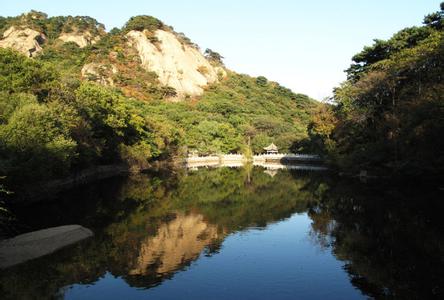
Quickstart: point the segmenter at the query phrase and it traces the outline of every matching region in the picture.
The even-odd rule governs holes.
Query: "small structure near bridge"
[[[272,143],[268,146],[263,148],[266,152],[266,154],[278,154],[278,147],[273,143]]]

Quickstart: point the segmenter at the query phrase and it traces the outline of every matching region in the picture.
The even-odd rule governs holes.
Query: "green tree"
[[[370,169],[376,172],[401,176],[412,176],[430,178],[444,170],[444,157],[442,141],[439,137],[444,129],[442,103],[444,103],[443,95],[444,45],[443,31],[435,25],[428,24],[420,28],[403,29],[382,45],[387,45],[388,52],[374,61],[366,60],[358,75],[351,78],[334,91],[337,104],[334,110],[338,120],[332,134],[323,138],[326,142],[333,138],[335,147],[334,151],[338,165],[349,170]],[[370,58],[372,53],[380,53],[373,46],[367,53]]]
[[[263,76],[260,76],[256,78],[256,83],[260,86],[266,86],[268,82],[267,78]]]
[[[428,26],[432,27],[438,30],[440,30],[444,29],[444,3],[443,1],[440,5],[440,11],[425,16],[423,23]]]
[[[204,120],[190,130],[188,137],[188,144],[190,148],[196,149],[203,154],[214,154],[235,152],[240,149],[241,141],[234,128],[230,124],[215,122],[217,121],[210,121]]]
[[[23,92],[29,92],[38,96],[39,100],[47,96],[56,83],[57,74],[51,66],[29,58],[13,50],[0,48],[0,91],[12,93]]]
[[[70,138],[68,127],[64,124],[59,115],[56,115],[49,107],[44,104],[31,103],[25,105],[14,112],[9,119],[7,124],[0,126],[1,156],[4,161],[1,163],[5,166],[5,170],[15,181],[28,180],[40,180],[62,175],[70,171],[70,167],[76,157],[76,142]]]
[[[219,53],[207,48],[204,53],[205,57],[210,61],[218,64],[223,65],[223,61],[224,57],[220,54]]]
[[[145,30],[145,29],[149,31],[153,31],[164,28],[164,24],[161,21],[154,17],[146,15],[141,15],[139,16],[131,17],[127,22],[123,28],[123,31],[127,32],[132,30],[141,31]]]

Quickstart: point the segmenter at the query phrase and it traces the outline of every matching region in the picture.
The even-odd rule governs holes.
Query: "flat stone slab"
[[[29,260],[37,258],[54,252],[66,246],[76,243],[89,237],[93,236],[92,231],[79,225],[66,225],[64,226],[54,227],[19,235],[13,238],[0,241],[0,268],[5,268],[13,266]]]

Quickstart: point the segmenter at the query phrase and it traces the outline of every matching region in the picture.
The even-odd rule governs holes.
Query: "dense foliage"
[[[129,21],[125,24],[124,29],[127,32],[132,30],[141,31],[146,30],[150,31],[154,31],[158,29],[162,29],[165,25],[159,20],[158,19],[151,16],[143,15],[139,16],[131,17]]]
[[[146,166],[149,160],[193,151],[202,154],[233,153],[260,153],[267,144],[273,142],[283,151],[318,151],[329,156],[338,166],[352,170],[370,169],[387,172],[401,172],[405,174],[436,173],[444,169],[443,143],[440,135],[444,125],[443,117],[444,14],[442,10],[424,17],[424,26],[403,29],[387,41],[379,40],[353,57],[353,63],[347,71],[348,80],[334,90],[334,105],[319,105],[304,95],[296,94],[262,76],[255,78],[230,72],[225,79],[206,88],[204,95],[177,103],[164,100],[176,95],[175,89],[160,85],[156,74],[143,70],[138,54],[126,44],[125,33],[131,30],[145,31],[149,35],[157,29],[174,30],[152,16],[137,16],[130,19],[122,29],[114,29],[108,34],[101,33],[102,25],[87,17],[49,17],[36,11],[14,18],[0,18],[0,26],[2,31],[13,25],[27,26],[44,32],[49,38],[44,47],[44,51],[32,61],[10,50],[1,50],[0,61],[0,147],[1,175],[24,180],[59,177],[90,166],[125,161],[131,165]],[[78,32],[89,31],[103,36],[97,44],[81,48],[73,43],[62,43],[54,37],[73,30]],[[101,85],[79,81],[82,66],[93,63],[98,67],[98,74],[86,79]],[[207,48],[205,55],[209,61],[222,66],[223,56]],[[184,42],[192,44],[183,34],[174,33]]]
[[[174,155],[185,155],[189,151],[205,154],[262,152],[264,147],[273,141],[283,151],[298,150],[298,141],[307,137],[306,127],[310,120],[312,111],[319,105],[305,95],[297,94],[262,76],[255,78],[230,72],[217,83],[208,86],[201,97],[188,97],[180,102],[167,101],[177,93],[173,88],[160,84],[155,73],[146,71],[141,65],[140,57],[134,47],[129,47],[125,35],[130,30],[143,31],[152,42],[156,43],[153,32],[158,29],[167,30],[174,33],[182,43],[193,45],[190,40],[155,18],[148,16],[137,16],[130,19],[122,29],[113,29],[109,34],[103,33],[103,26],[93,19],[86,17],[48,17],[42,13],[34,11],[17,17],[0,19],[1,32],[12,26],[37,29],[48,37],[42,46],[44,50],[34,58],[30,59],[12,50],[0,49],[0,176],[6,176],[5,183],[8,187],[62,177],[93,166],[124,163],[133,168],[146,168],[151,160],[168,158]],[[87,31],[93,35],[100,35],[100,40],[82,48],[71,42],[65,43],[57,38],[60,34],[73,32],[77,34]],[[219,53],[208,49],[204,54],[211,63],[223,66],[222,57]],[[95,73],[82,76],[81,71],[86,64],[95,69]]]
[[[210,86],[198,101],[186,101],[182,103],[153,102],[149,103],[138,103],[141,110],[150,115],[157,115],[161,118],[166,118],[185,130],[184,143],[190,151],[195,150],[201,154],[234,153],[245,153],[249,151],[256,153],[262,152],[264,147],[273,142],[283,151],[289,151],[295,147],[296,142],[306,137],[306,126],[310,120],[310,113],[317,105],[314,101],[304,95],[293,93],[289,90],[275,83],[262,84],[253,77],[231,73],[220,83]]]
[[[55,39],[62,33],[68,33],[75,32],[79,33],[88,32],[94,35],[104,34],[104,25],[98,22],[93,18],[86,16],[57,16],[48,18],[47,14],[33,10],[28,13],[15,17],[8,17],[6,18],[0,17],[0,35],[11,26],[30,28],[40,32],[50,39]]]
[[[0,56],[2,63],[0,69],[0,85],[2,89],[0,96],[0,162],[3,175],[7,175],[6,182],[15,184],[42,180],[65,175],[72,171],[99,164],[107,164],[125,161],[134,166],[144,167],[150,158],[159,156],[167,146],[172,146],[177,140],[177,129],[151,121],[147,115],[140,114],[120,93],[92,83],[76,81],[64,82],[50,64],[30,59],[12,50],[0,49]]]
[[[321,141],[321,146],[339,166],[350,170],[369,169],[381,172],[387,175],[395,173],[406,175],[428,175],[441,174],[444,170],[444,146],[442,136],[444,125],[444,27],[440,25],[444,19],[444,4],[441,4],[442,10],[425,18],[424,26],[403,29],[387,41],[376,40],[374,45],[367,47],[352,58],[354,62],[348,71],[349,79],[334,91],[334,100],[337,105],[325,109],[311,125],[310,130],[314,137]]]

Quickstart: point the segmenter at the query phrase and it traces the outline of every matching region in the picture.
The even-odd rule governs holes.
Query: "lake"
[[[257,167],[248,166],[244,168],[230,168],[166,171],[105,180],[65,192],[46,202],[13,209],[15,217],[14,234],[66,224],[79,224],[93,230],[94,236],[57,252],[1,271],[0,276],[1,299],[341,299],[394,298],[422,299],[441,298],[444,292],[444,232],[442,224],[443,191],[409,185],[394,187],[386,183],[362,183],[336,178],[329,173],[294,170],[267,170]]]

